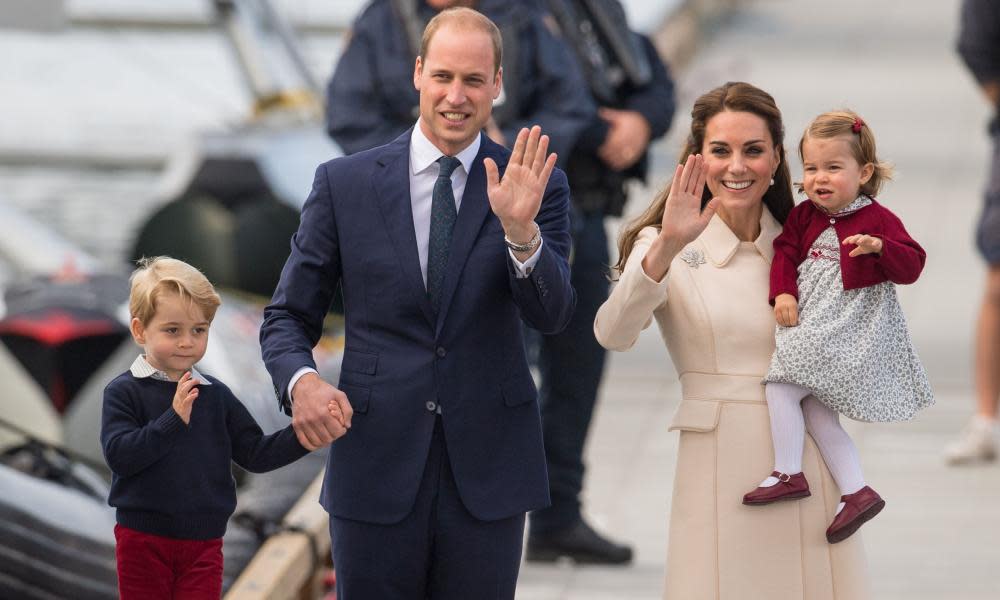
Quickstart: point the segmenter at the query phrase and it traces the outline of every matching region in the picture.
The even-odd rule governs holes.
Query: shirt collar
[[[712,264],[717,267],[724,267],[736,252],[740,243],[739,239],[724,222],[717,213],[712,218],[705,230],[699,238]],[[773,240],[781,232],[781,226],[771,214],[768,208],[764,205],[760,221],[760,233],[753,243],[756,249],[769,265],[772,261],[774,253]]]
[[[410,148],[410,158],[411,174],[415,175],[424,171],[439,158],[445,155],[422,133],[419,118],[412,130]],[[467,175],[471,170],[472,163],[479,151],[482,142],[480,134],[465,148],[454,157],[459,160]]]
[[[146,359],[145,355],[138,355],[130,367],[130,371],[133,376],[137,378],[151,378],[163,381],[171,381],[168,375],[164,372],[153,367]],[[191,369],[192,378],[199,380],[199,385],[211,385],[210,381],[199,373],[193,366]]]

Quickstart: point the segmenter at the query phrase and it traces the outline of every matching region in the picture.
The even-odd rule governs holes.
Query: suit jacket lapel
[[[483,160],[488,156],[494,159],[502,170],[504,166],[498,153],[491,148],[493,144],[487,137],[483,136],[481,148],[473,162],[467,181],[452,237],[443,287],[440,307],[436,328],[440,331],[465,264],[485,219],[491,212],[486,189],[486,176]]]
[[[375,170],[374,186],[377,194],[378,204],[394,249],[399,259],[407,286],[413,295],[414,301],[418,303],[429,323],[433,325],[435,321],[432,309],[426,292],[420,267],[412,213],[409,185],[409,142],[411,131],[409,130],[388,146],[378,159],[378,165]]]

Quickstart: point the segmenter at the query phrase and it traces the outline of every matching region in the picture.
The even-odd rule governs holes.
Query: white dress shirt
[[[435,162],[445,155],[422,133],[419,120],[412,130],[410,148],[409,167],[410,198],[420,266],[425,286],[427,282],[427,266],[433,189],[441,167]],[[472,164],[481,147],[481,136],[476,136],[472,143],[454,156],[461,162],[461,168],[456,168],[451,175],[453,190],[456,203],[456,212],[460,211],[464,191]],[[540,248],[522,264],[509,250],[518,278],[527,278],[539,258]]]
[[[418,254],[422,277],[426,288],[432,201],[433,189],[441,167],[435,161],[445,155],[422,133],[419,118],[411,133],[409,160],[409,178],[411,207]],[[451,178],[456,205],[456,212],[460,211],[469,172],[481,145],[481,136],[476,135],[471,144],[455,155],[462,165],[453,171]],[[528,277],[540,256],[542,249],[541,244],[534,254],[522,264],[508,248],[518,279]],[[292,390],[299,379],[308,372],[317,372],[310,367],[302,367],[291,378],[288,389],[289,399]]]

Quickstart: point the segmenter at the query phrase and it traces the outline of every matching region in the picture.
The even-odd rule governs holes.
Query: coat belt
[[[683,400],[699,400],[753,402],[765,403],[764,388],[762,383],[763,375],[740,375],[687,372],[680,375],[680,379]]]

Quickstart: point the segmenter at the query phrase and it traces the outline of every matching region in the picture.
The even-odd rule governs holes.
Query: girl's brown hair
[[[717,114],[724,111],[745,112],[757,115],[765,121],[780,159],[779,165],[774,177],[775,183],[764,193],[763,202],[778,222],[783,223],[794,204],[789,173],[783,144],[784,128],[780,111],[771,95],[752,85],[744,82],[729,82],[704,94],[696,100],[691,113],[692,119],[689,136],[678,161],[683,164],[689,155],[700,153],[703,146],[707,122]],[[613,268],[620,273],[623,269],[640,231],[649,226],[660,228],[670,187],[670,182],[660,191],[645,212],[626,226],[618,241],[619,260]],[[702,209],[711,200],[712,195],[706,185],[702,199]]]
[[[875,138],[869,126],[853,111],[845,109],[826,112],[816,117],[806,129],[799,144],[799,157],[804,163],[803,146],[807,138],[828,139],[841,136],[847,137],[853,157],[861,167],[871,163],[874,168],[871,178],[860,187],[861,193],[872,197],[876,196],[884,183],[892,178],[892,167],[877,157]],[[797,184],[801,193],[801,185]]]

